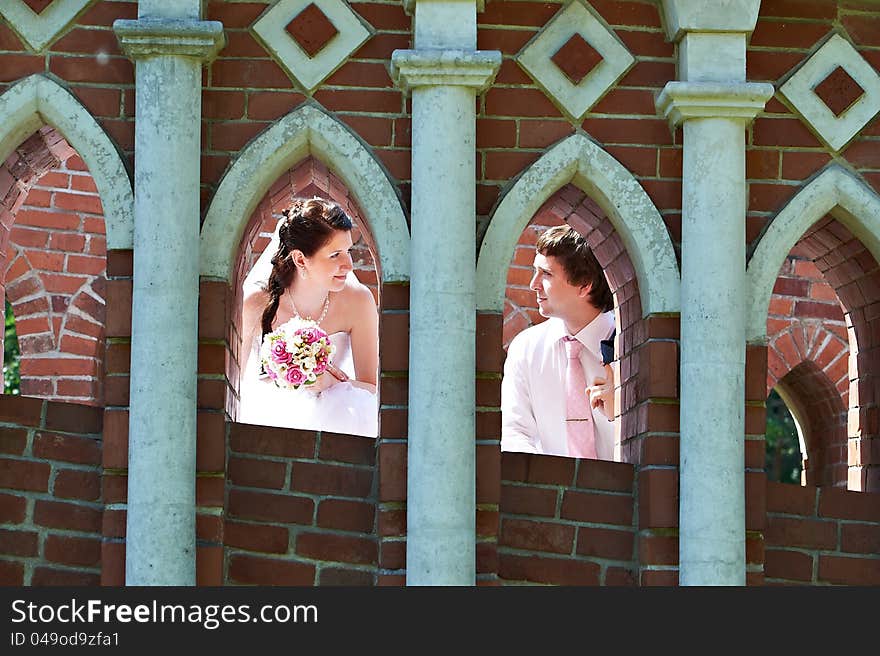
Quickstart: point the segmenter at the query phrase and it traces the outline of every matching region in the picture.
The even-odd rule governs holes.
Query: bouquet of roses
[[[265,335],[260,351],[260,357],[263,369],[272,381],[279,387],[287,389],[296,389],[314,384],[319,376],[330,367],[330,361],[335,349],[328,336],[315,322],[299,319],[287,322],[272,332]]]

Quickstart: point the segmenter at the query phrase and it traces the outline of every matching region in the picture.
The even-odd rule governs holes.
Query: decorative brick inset
[[[815,87],[814,92],[829,108],[838,117],[842,114],[860,98],[864,95],[864,89],[839,65],[825,80]]]
[[[371,37],[371,28],[342,0],[280,0],[258,19],[251,28],[254,34],[280,66],[308,93],[312,92]]]
[[[551,59],[566,75],[573,84],[578,85],[604,58],[581,35],[576,33],[555,53]]]
[[[325,47],[328,42],[338,34],[338,30],[320,9],[313,2],[301,12],[284,28],[294,39],[301,48],[312,58]]]
[[[54,2],[54,0],[22,0],[34,13],[38,15],[42,13],[46,8]]]

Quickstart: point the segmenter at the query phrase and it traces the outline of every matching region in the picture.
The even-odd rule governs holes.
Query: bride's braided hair
[[[330,201],[318,198],[310,199],[294,199],[289,208],[283,211],[279,233],[279,248],[271,260],[272,268],[265,290],[269,296],[269,300],[262,314],[261,323],[263,336],[272,331],[272,324],[275,318],[282,295],[295,279],[296,267],[290,256],[293,250],[299,250],[307,257],[311,257],[332,238],[335,230],[352,230],[352,222],[340,206]]]

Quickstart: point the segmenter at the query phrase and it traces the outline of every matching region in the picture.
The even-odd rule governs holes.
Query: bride
[[[242,315],[243,373],[241,378],[239,422],[377,437],[378,428],[377,380],[378,358],[378,314],[372,293],[353,275],[351,220],[337,204],[317,198],[306,200],[296,199],[283,213],[271,241],[245,280]],[[297,318],[316,321],[336,347],[331,368],[319,377],[315,384],[294,390],[278,388],[262,371],[258,352],[264,335]]]

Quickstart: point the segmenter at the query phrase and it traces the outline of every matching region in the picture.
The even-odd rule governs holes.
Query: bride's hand
[[[316,382],[305,389],[307,389],[316,395],[322,392],[340,382],[337,378],[328,371],[325,371],[323,374],[319,375]]]

